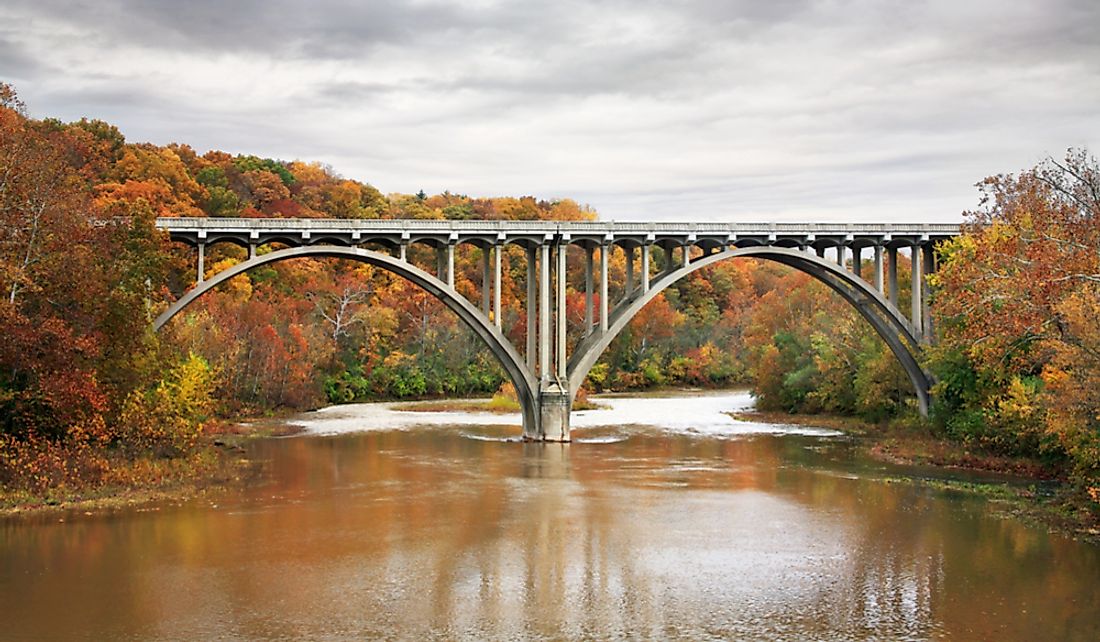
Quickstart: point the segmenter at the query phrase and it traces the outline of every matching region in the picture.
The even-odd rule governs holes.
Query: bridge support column
[[[858,247],[852,247],[852,271],[854,275],[862,279],[862,248]]]
[[[482,311],[488,318],[491,310],[491,267],[490,246],[486,246],[482,251]]]
[[[687,244],[682,245],[682,265],[685,267],[689,266],[691,262],[691,257],[690,253],[691,245]]]
[[[642,245],[641,260],[642,289],[643,293],[648,292],[650,288],[650,250],[651,246],[647,244]]]
[[[922,246],[922,270],[923,276],[922,295],[922,300],[923,338],[926,343],[931,343],[933,336],[933,328],[930,304],[930,296],[931,292],[928,282],[928,277],[934,272],[934,248],[931,243],[927,243]]]
[[[501,312],[501,290],[502,268],[502,255],[503,246],[498,243],[493,248],[493,260],[494,264],[493,285],[493,317],[494,323],[498,329],[502,327]]]
[[[255,243],[249,243],[249,248],[248,246],[249,251],[248,256],[249,260],[256,258],[256,253],[257,247]]]
[[[570,423],[571,395],[555,381],[551,381],[540,390],[539,399],[539,438],[544,441],[565,442],[570,441]]]
[[[540,247],[539,286],[539,307],[538,311],[539,329],[539,376],[542,381],[547,381],[550,376],[550,321],[551,317],[550,308],[550,245],[544,242]]]
[[[567,380],[566,367],[567,363],[566,354],[567,349],[566,300],[567,256],[568,242],[560,241],[557,247],[556,292],[556,352],[555,359],[556,363],[555,374],[559,383]]]
[[[911,324],[915,335],[920,336],[922,332],[922,314],[923,300],[922,285],[923,277],[921,263],[921,247],[915,244],[911,249]]]
[[[634,247],[624,247],[625,267],[625,285],[624,289],[623,300],[628,300],[634,289]]]
[[[608,329],[608,257],[610,245],[605,243],[601,246],[600,253],[600,268],[601,272],[600,283],[600,329],[601,333],[606,333]]]
[[[899,304],[898,289],[898,252],[896,247],[887,247],[888,259],[888,300],[896,309]]]
[[[846,247],[843,245],[837,245],[836,250],[836,261],[838,265],[842,268],[846,268]]]
[[[585,337],[592,333],[594,325],[594,296],[593,289],[594,285],[593,272],[593,255],[594,251],[591,246],[585,246]]]
[[[398,258],[402,261],[407,262],[407,256],[408,242],[401,242],[399,245],[399,254]]]
[[[526,250],[527,258],[527,273],[526,314],[527,318],[526,327],[526,350],[525,355],[528,368],[532,373],[536,373],[537,300],[536,273],[536,248],[527,246]]]
[[[454,268],[455,264],[455,243],[448,243],[446,247],[446,283],[449,288],[454,289],[455,278],[455,272]]]
[[[203,283],[205,279],[204,271],[205,273],[205,243],[200,242],[198,245],[197,281],[197,283]]]
[[[874,245],[874,268],[873,283],[876,290],[881,294],[883,291],[883,255],[882,246],[878,245]]]
[[[827,249],[823,246],[818,246],[815,248],[816,254],[819,258],[825,258],[826,250]]]

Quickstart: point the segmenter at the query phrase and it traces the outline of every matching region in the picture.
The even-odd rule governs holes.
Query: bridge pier
[[[571,441],[570,432],[570,418],[572,395],[556,381],[551,381],[540,390],[539,399],[539,423],[537,440],[543,441],[564,442]]]

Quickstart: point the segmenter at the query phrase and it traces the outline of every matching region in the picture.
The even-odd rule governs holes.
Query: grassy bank
[[[486,412],[502,414],[517,413],[521,410],[518,401],[512,399],[497,397],[489,399],[451,399],[429,400],[410,402],[401,402],[393,406],[394,410],[413,412]]]
[[[498,394],[490,398],[424,400],[412,402],[402,402],[394,405],[394,410],[418,412],[486,412],[504,414],[521,412],[521,406],[515,397],[502,394]],[[576,411],[601,409],[606,407],[591,400],[585,395],[578,395],[572,405],[572,410]]]
[[[211,426],[191,452],[175,457],[159,457],[151,455],[128,457],[120,453],[108,454],[108,473],[101,478],[81,484],[73,484],[41,490],[0,488],[0,516],[60,514],[72,511],[97,512],[164,502],[182,502],[198,496],[215,495],[255,477],[259,472],[259,465],[245,456],[244,443],[252,439],[293,434],[301,430],[276,419],[264,418],[241,423],[218,423]]]
[[[1067,482],[1063,473],[1053,463],[1027,457],[1011,457],[970,447],[935,436],[925,422],[915,419],[873,423],[850,417],[823,415],[803,415],[774,411],[750,411],[729,414],[736,420],[801,425],[838,430],[854,437],[862,453],[873,460],[904,466],[930,466],[1011,476],[1022,482],[1012,484],[993,481],[967,481],[947,479],[930,479],[922,475],[895,475],[884,478],[885,483],[901,483],[983,497],[1000,505],[1004,511],[1020,518],[1075,537],[1100,543],[1100,499]]]
[[[1048,462],[1026,457],[1012,457],[973,448],[934,436],[928,425],[918,420],[897,420],[880,423],[867,422],[858,418],[841,416],[792,414],[779,411],[750,411],[730,414],[736,420],[789,424],[828,428],[859,437],[869,455],[875,459],[903,465],[928,465],[1000,473],[1039,480],[1052,480],[1061,478],[1060,471]]]

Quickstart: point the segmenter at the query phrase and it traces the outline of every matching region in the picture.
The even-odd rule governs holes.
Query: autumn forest
[[[213,464],[203,437],[225,420],[352,401],[506,395],[502,370],[470,331],[438,301],[409,283],[369,266],[345,261],[298,259],[274,264],[238,277],[199,301],[158,335],[149,322],[196,281],[193,251],[172,243],[154,227],[154,218],[183,216],[587,220],[599,213],[569,199],[383,193],[374,186],[342,177],[326,165],[127,141],[120,129],[99,120],[62,121],[29,117],[14,88],[0,83],[0,483],[11,492],[35,495],[55,489],[140,484]],[[669,387],[750,387],[761,410],[857,417],[874,424],[903,425],[968,450],[1041,461],[1093,502],[1100,500],[1100,165],[1084,150],[1070,150],[1064,159],[1050,159],[1033,169],[983,180],[964,235],[937,248],[938,271],[931,280],[937,341],[924,357],[936,380],[931,418],[920,419],[908,380],[882,341],[850,306],[808,275],[763,261],[733,260],[696,272],[653,300],[614,343],[588,377],[586,393]],[[522,346],[526,266],[521,248],[509,248],[504,257],[502,322],[507,335]],[[456,289],[474,301],[480,296],[481,250],[463,245],[457,255]],[[221,243],[207,250],[208,275],[247,258],[247,249]],[[583,291],[569,290],[567,315],[575,328],[584,324]],[[569,255],[570,283],[583,284],[583,255]],[[625,266],[621,253],[611,254],[612,283],[622,283]],[[414,247],[409,260],[429,267],[429,249]],[[655,251],[655,273],[670,258]],[[909,284],[904,256],[899,282]],[[907,310],[907,285],[899,295]]]

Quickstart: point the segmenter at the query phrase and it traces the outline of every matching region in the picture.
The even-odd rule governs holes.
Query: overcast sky
[[[970,0],[887,2],[786,0],[550,2],[432,1],[335,3],[294,0],[239,1],[4,0],[0,7],[0,79],[14,84],[33,116],[102,118],[119,126],[130,141],[185,142],[196,148],[327,163],[344,176],[371,183],[384,192],[449,191],[479,196],[571,197],[594,206],[605,220],[888,220],[953,221],[978,202],[973,183],[990,174],[1015,171],[1082,144],[1100,154],[1100,3],[1096,0]]]

